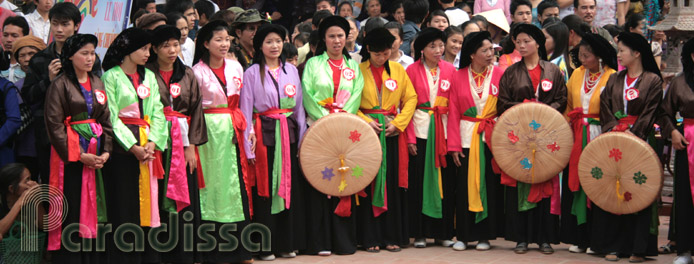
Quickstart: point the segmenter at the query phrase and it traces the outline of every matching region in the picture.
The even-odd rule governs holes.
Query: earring
[[[601,58],[599,60],[599,66],[601,72],[603,69],[602,62],[603,62]]]

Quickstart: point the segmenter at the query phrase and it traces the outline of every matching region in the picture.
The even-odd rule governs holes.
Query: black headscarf
[[[694,62],[691,56],[694,51],[694,39],[689,39],[684,45],[681,52],[681,60],[683,67],[683,71],[686,81],[690,88],[694,90]]]
[[[157,64],[157,69],[159,68],[158,61],[158,55],[154,51],[157,47],[170,40],[180,41],[181,33],[179,29],[174,26],[170,25],[161,25],[151,31],[152,37],[152,45],[150,55],[148,62],[150,64]],[[173,65],[173,72],[170,80],[165,80],[169,83],[177,83],[184,77],[186,68],[185,64],[177,57]],[[184,43],[178,43],[181,45]]]
[[[662,78],[661,73],[655,60],[651,48],[651,46],[645,38],[641,35],[636,33],[626,32],[622,32],[618,37],[619,42],[633,50],[639,52],[640,54],[642,66],[645,71],[649,71],[656,74]]]
[[[74,34],[66,39],[64,44],[60,55],[60,59],[63,71],[74,84],[78,85],[78,81],[77,79],[72,61],[69,59],[83,47],[88,44],[93,44],[96,49],[98,42],[97,36],[90,34]]]
[[[193,64],[195,64],[202,59],[205,63],[209,63],[209,52],[205,46],[204,43],[211,39],[215,31],[222,30],[226,30],[229,34],[229,29],[227,24],[222,20],[215,20],[208,23],[199,30],[196,37],[195,50],[194,55],[194,59]]]
[[[416,37],[414,44],[415,57],[415,61],[418,61],[421,57],[421,53],[424,48],[430,43],[436,40],[441,40],[445,39],[445,33],[437,28],[429,27],[419,32]]]
[[[471,58],[470,56],[476,52],[482,45],[484,40],[488,40],[492,43],[491,34],[487,31],[481,31],[477,32],[472,32],[466,36],[462,45],[461,50],[459,65],[459,70],[469,66],[472,62]]]
[[[128,28],[120,33],[114,40],[107,50],[104,60],[102,64],[104,71],[107,71],[112,68],[121,64],[121,63],[126,56],[141,48],[146,45],[151,43],[151,35],[146,31],[139,28]]]
[[[613,69],[618,71],[618,64],[616,58],[616,52],[614,48],[610,44],[608,41],[599,35],[591,33],[586,33],[583,37],[581,42],[578,46],[584,45],[588,45],[596,56],[600,58],[604,64]]]
[[[537,27],[531,24],[520,24],[512,31],[513,39],[516,39],[520,33],[525,33],[535,40],[535,41],[539,46],[538,53],[540,60],[547,60],[547,54],[545,46],[546,39],[543,32]]]
[[[362,63],[370,59],[370,52],[380,52],[392,49],[393,42],[395,41],[395,37],[391,34],[389,30],[384,27],[381,27],[370,30],[367,34],[364,39],[360,54],[362,58]],[[384,65],[386,71],[390,76],[390,68],[387,62]]]
[[[325,35],[328,29],[333,26],[337,26],[343,29],[345,33],[345,37],[347,38],[350,31],[350,27],[349,23],[345,18],[338,16],[331,16],[322,20],[319,25],[319,33],[320,39],[315,54],[319,55],[326,51],[327,51],[325,40]],[[344,46],[342,52],[347,59],[352,59],[347,50]]]
[[[262,45],[266,37],[271,33],[277,33],[283,41],[286,37],[286,32],[285,28],[279,25],[267,23],[260,26],[257,30],[255,35],[253,39],[253,45],[255,53],[253,59],[253,64],[259,64],[259,71],[261,79],[264,83],[265,73],[264,69],[266,64],[265,60],[265,56],[262,50]],[[281,53],[279,58],[280,60],[280,66],[285,74],[286,72],[284,66],[286,59],[283,53]]]

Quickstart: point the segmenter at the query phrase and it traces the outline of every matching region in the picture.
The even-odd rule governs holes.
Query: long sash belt
[[[687,146],[687,153],[689,169],[689,175],[690,185],[692,196],[694,202],[694,148],[691,143],[692,142],[694,142],[694,119],[690,118],[684,118],[683,124],[684,128],[684,133],[685,139],[690,142]]]
[[[275,133],[276,139],[272,176],[273,180],[272,199],[272,214],[280,213],[284,208],[290,209],[291,185],[291,153],[287,120],[287,113],[293,113],[292,109],[271,109],[261,113],[255,113],[253,116],[255,122],[254,127],[256,138],[256,145],[255,182],[251,181],[251,184],[255,183],[259,197],[271,197],[270,193],[268,179],[268,169],[267,148],[263,142],[262,123],[259,117],[264,116],[277,120],[279,123],[279,130],[276,126]],[[283,198],[284,205],[281,204]]]
[[[171,122],[171,128],[170,133],[171,137],[171,155],[170,166],[168,174],[169,175],[167,184],[166,197],[176,202],[176,208],[179,213],[184,208],[190,205],[190,201],[187,177],[186,163],[182,138],[182,134],[179,121],[179,118],[186,118],[189,123],[190,117],[173,110],[171,106],[164,107],[164,114],[167,121]]]
[[[574,134],[574,144],[572,148],[571,157],[569,165],[568,185],[571,192],[575,192],[579,190],[580,184],[578,174],[578,166],[579,158],[581,154],[583,147],[582,140],[583,142],[583,134],[585,127],[588,124],[582,120],[585,118],[599,119],[599,114],[583,114],[583,108],[578,107],[571,111],[568,115]]]
[[[429,102],[416,106],[418,110],[427,112],[432,119],[429,124],[429,129],[427,137],[426,155],[425,159],[423,189],[423,198],[422,213],[433,218],[442,219],[442,208],[443,190],[442,183],[441,168],[447,166],[446,161],[446,157],[447,151],[445,133],[442,118],[443,115],[448,113],[448,106],[437,106],[431,107]],[[433,151],[433,157],[431,156]]]

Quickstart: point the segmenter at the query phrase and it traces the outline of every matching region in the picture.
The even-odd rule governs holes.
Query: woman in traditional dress
[[[566,111],[574,131],[574,143],[568,173],[564,172],[562,184],[563,191],[562,195],[561,242],[573,245],[568,250],[573,253],[579,253],[584,252],[589,248],[591,216],[586,195],[579,183],[578,164],[582,150],[587,144],[601,133],[599,118],[600,104],[600,96],[610,76],[616,72],[617,64],[615,51],[605,39],[596,34],[589,33],[584,35],[582,41],[579,45],[579,59],[582,65],[574,71],[567,85],[568,94]]]
[[[184,232],[184,223],[192,223],[195,230],[200,226],[200,204],[198,184],[196,147],[207,142],[207,132],[202,110],[202,96],[192,69],[184,64],[178,55],[181,49],[180,40],[181,30],[169,25],[158,26],[153,32],[152,41],[152,52],[146,67],[153,72],[156,77],[167,123],[169,138],[163,157],[165,172],[164,180],[159,181],[160,195],[160,207],[162,222],[168,223],[171,228],[173,221],[178,221],[178,229],[170,231],[179,233],[179,239]],[[163,252],[162,261],[179,263],[188,262],[201,262],[196,250],[185,251],[183,243],[178,243],[176,247],[168,252]],[[193,221],[185,221],[183,215],[193,213]]]
[[[45,118],[48,135],[52,146],[50,185],[61,190],[67,201],[67,216],[60,229],[49,232],[48,250],[59,250],[52,254],[53,260],[59,263],[98,263],[99,254],[94,250],[88,251],[82,249],[76,252],[68,251],[61,243],[61,233],[63,228],[76,223],[84,225],[86,233],[80,237],[96,243],[97,222],[105,222],[107,214],[105,203],[97,203],[97,197],[104,199],[103,181],[101,169],[108,160],[112,147],[112,139],[113,133],[103,83],[91,70],[95,60],[96,36],[89,34],[77,34],[67,38],[60,57],[64,72],[53,81],[47,92],[45,107]],[[81,241],[77,231],[70,235],[72,241]]]
[[[256,181],[252,198],[253,208],[253,221],[268,226],[272,235],[272,251],[261,251],[261,259],[266,260],[274,259],[276,254],[282,257],[296,257],[294,250],[304,249],[305,215],[303,193],[309,187],[300,171],[297,153],[297,146],[306,130],[305,113],[302,103],[301,85],[297,69],[293,65],[286,63],[286,58],[282,55],[283,43],[286,33],[283,27],[273,24],[264,24],[257,30],[253,43],[255,52],[253,64],[244,73],[244,87],[241,91],[240,107],[246,119],[251,120],[246,127],[246,135],[254,134],[257,139],[256,150],[252,151],[250,142],[246,140],[244,146],[249,160],[254,166]]]
[[[496,111],[499,82],[504,71],[494,65],[494,50],[490,33],[484,31],[470,33],[465,39],[461,50],[460,69],[453,78],[454,88],[451,92],[449,110],[447,133],[448,150],[457,168],[456,205],[456,232],[457,242],[453,246],[453,250],[464,250],[468,242],[477,241],[476,250],[490,250],[489,241],[503,235],[504,221],[503,187],[500,183],[500,175],[492,170],[492,154],[489,147]]]
[[[441,59],[444,51],[444,33],[436,28],[427,28],[418,34],[414,43],[415,63],[407,67],[407,72],[413,84],[418,97],[416,110],[406,132],[407,134],[408,151],[410,155],[408,200],[412,209],[409,213],[410,237],[415,237],[414,246],[418,248],[426,247],[426,238],[434,238],[446,247],[452,246],[454,233],[455,193],[455,177],[454,166],[448,165],[450,157],[446,156],[446,140],[445,133],[448,108],[448,98],[455,69],[453,65]]]
[[[694,219],[694,192],[691,187],[694,165],[694,153],[690,142],[694,142],[694,98],[694,39],[690,39],[684,46],[681,53],[683,69],[683,74],[674,78],[661,104],[662,113],[666,115],[660,119],[662,127],[662,135],[671,139],[672,145],[676,150],[675,157],[675,196],[673,209],[675,219],[671,219],[674,223],[676,231],[677,251],[677,257],[673,263],[678,264],[692,263],[691,253],[694,248],[694,228],[691,224],[691,220]],[[684,119],[682,126],[677,126],[676,116],[678,112]]]
[[[568,82],[571,73],[567,70],[566,59],[568,55],[569,30],[567,26],[560,21],[552,23],[545,24],[542,29],[546,39],[545,47],[548,53],[548,60],[559,67],[563,75],[566,82]]]
[[[148,59],[151,40],[149,33],[141,29],[129,28],[119,34],[108,49],[103,62],[104,74],[102,78],[106,91],[106,96],[115,138],[111,160],[106,164],[104,179],[108,212],[108,222],[112,223],[114,230],[123,224],[136,224],[143,227],[145,235],[152,228],[160,226],[159,209],[159,193],[157,179],[163,176],[160,151],[165,150],[168,134],[157,82],[154,73],[144,67]],[[113,234],[106,235],[108,259],[120,263],[130,263],[159,261],[159,255],[148,246],[145,254],[137,252],[124,252],[115,247]],[[125,235],[125,241],[132,243],[133,238]],[[144,243],[149,244],[146,238]]]
[[[359,108],[364,81],[357,62],[352,59],[344,46],[350,27],[346,19],[338,16],[331,16],[321,21],[319,28],[320,39],[314,56],[306,62],[302,80],[302,93],[303,104],[308,117],[307,124],[311,124],[322,117],[331,113],[344,112],[356,114]],[[341,198],[334,197],[330,198],[311,187],[307,194],[307,213],[307,235],[306,239],[307,245],[305,252],[309,254],[330,255],[333,251],[338,254],[353,254],[356,250],[356,218],[352,208],[356,207],[356,201],[349,196]]]
[[[407,220],[408,203],[406,193],[408,172],[407,167],[408,157],[406,139],[404,132],[412,117],[417,103],[417,96],[410,80],[403,66],[396,62],[389,61],[395,37],[386,28],[377,28],[368,33],[364,40],[364,45],[361,52],[362,62],[360,68],[364,78],[364,87],[359,114],[374,130],[379,136],[383,153],[383,159],[379,171],[373,184],[365,189],[367,196],[358,208],[358,239],[361,245],[369,252],[377,252],[382,248],[392,252],[396,252],[401,250],[400,246],[409,244]]]
[[[523,57],[521,61],[510,66],[504,73],[500,82],[497,106],[497,114],[501,115],[510,108],[526,101],[534,101],[548,105],[560,112],[564,111],[566,107],[566,87],[563,75],[558,67],[550,62],[546,61],[545,38],[541,30],[530,24],[520,24],[512,32],[516,48]],[[517,242],[514,252],[521,254],[528,252],[528,243],[537,243],[540,247],[540,251],[546,255],[554,252],[550,244],[559,244],[559,213],[560,215],[558,176],[543,183],[529,184],[515,181],[508,176],[502,173],[501,183],[506,185],[506,224],[505,235],[506,239]]]
[[[600,97],[600,119],[603,132],[612,131],[626,131],[646,141],[653,137],[654,130],[653,126],[657,116],[656,112],[662,99],[663,92],[661,75],[652,53],[650,46],[644,37],[636,33],[625,32],[619,35],[618,52],[617,57],[621,65],[627,68],[611,76],[607,82],[605,88]],[[595,252],[606,254],[605,259],[615,261],[621,256],[629,256],[630,262],[643,262],[646,256],[652,256],[657,255],[657,233],[658,227],[656,206],[650,206],[637,213],[625,215],[616,215],[605,211],[595,205],[592,209],[593,217],[590,246]]]
[[[221,237],[220,232],[226,232],[241,240],[241,233],[250,219],[249,203],[250,187],[248,183],[248,165],[244,148],[240,144],[249,139],[253,148],[255,144],[255,137],[247,139],[243,136],[247,123],[239,107],[240,91],[243,85],[243,69],[239,63],[225,58],[230,46],[230,37],[226,23],[218,20],[210,22],[200,29],[197,36],[193,70],[202,95],[202,106],[207,130],[208,142],[198,147],[200,167],[198,173],[203,175],[200,184],[205,186],[200,189],[200,205],[202,224],[212,224],[216,227],[212,235],[218,241],[226,241],[226,235]],[[205,262],[238,262],[252,259],[250,254],[241,244],[232,252],[225,251],[221,246],[204,253],[202,257]],[[229,232],[232,223],[236,225],[236,231]]]

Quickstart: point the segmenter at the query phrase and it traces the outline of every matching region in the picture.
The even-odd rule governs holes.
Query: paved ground
[[[369,263],[438,264],[461,263],[524,263],[535,264],[556,263],[569,264],[592,263],[613,263],[605,261],[601,256],[568,253],[568,245],[563,244],[554,246],[556,252],[551,255],[543,255],[537,249],[537,245],[531,245],[529,253],[519,255],[512,252],[515,243],[499,239],[491,242],[492,250],[483,252],[470,249],[461,252],[439,246],[433,245],[433,240],[429,241],[428,247],[423,249],[408,247],[397,253],[393,253],[383,250],[379,253],[369,253],[359,250],[356,254],[344,256],[335,255],[327,257],[315,256],[306,256],[300,255],[293,259],[277,259],[272,263],[317,263],[352,264]],[[658,245],[666,244],[668,217],[661,217],[661,222]],[[647,259],[646,263],[671,263],[676,255],[670,254]],[[628,258],[616,263],[629,263]],[[264,263],[256,259],[255,263]]]

